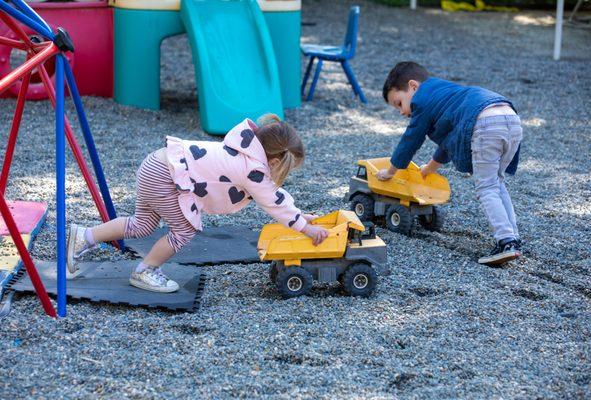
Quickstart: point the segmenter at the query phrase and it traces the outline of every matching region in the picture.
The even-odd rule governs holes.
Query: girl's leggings
[[[137,172],[136,188],[137,192],[135,214],[127,219],[124,238],[135,238],[148,236],[158,227],[161,217],[170,228],[166,239],[176,253],[193,238],[197,231],[185,218],[178,203],[178,193],[175,185],[172,180],[168,167],[151,152],[143,161]]]

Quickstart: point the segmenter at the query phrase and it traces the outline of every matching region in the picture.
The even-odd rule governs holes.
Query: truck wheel
[[[351,200],[350,210],[354,211],[361,221],[371,221],[374,216],[374,200],[370,196],[363,194],[356,194]]]
[[[305,295],[310,291],[313,281],[312,275],[304,268],[296,266],[292,266],[284,269],[277,274],[276,283],[279,292],[285,299]]]
[[[410,212],[405,206],[399,204],[395,204],[390,206],[387,210],[385,218],[387,228],[391,231],[407,235],[410,235],[412,220]]]
[[[268,270],[270,281],[274,283],[275,283],[278,273],[278,268],[277,263],[276,261],[272,261],[269,267],[269,272]]]
[[[344,272],[342,281],[345,292],[351,296],[369,297],[375,288],[377,283],[377,273],[370,265],[363,263],[357,263],[349,266],[345,272]]]
[[[443,209],[434,206],[432,214],[428,215],[419,215],[419,221],[420,225],[426,229],[432,231],[440,231],[442,230],[445,218],[445,213]]]

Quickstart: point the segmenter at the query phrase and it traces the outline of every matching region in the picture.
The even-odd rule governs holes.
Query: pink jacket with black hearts
[[[234,213],[244,208],[252,199],[270,215],[279,222],[297,231],[301,231],[307,223],[299,209],[295,205],[291,195],[272,181],[267,158],[261,143],[255,136],[254,131],[257,127],[251,120],[246,119],[233,128],[226,136],[223,142],[190,141],[168,136],[167,141],[166,153],[173,181],[176,185],[179,192],[178,202],[185,217],[197,230],[202,230],[201,213],[216,214],[225,214]]]

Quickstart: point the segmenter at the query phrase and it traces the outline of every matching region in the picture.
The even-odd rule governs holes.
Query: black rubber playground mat
[[[130,270],[137,265],[137,261],[125,260],[119,262],[92,262],[80,263],[80,269],[75,278],[67,280],[67,296],[71,298],[88,300],[94,302],[103,301],[114,304],[126,304],[134,306],[146,306],[152,308],[163,308],[171,310],[197,311],[200,307],[205,285],[205,275],[201,269],[193,266],[187,266],[171,263],[164,264],[162,268],[164,273],[179,284],[180,288],[176,293],[160,293],[143,290],[129,285]],[[35,261],[35,265],[48,293],[57,295],[56,262]],[[10,283],[8,289],[18,292],[35,292],[32,284],[26,272],[18,279]]]
[[[185,264],[206,265],[226,263],[244,263],[260,261],[257,251],[257,244],[259,231],[250,228],[239,226],[206,227],[203,232],[198,233],[193,239],[171,258],[170,262]],[[137,239],[126,239],[125,245],[141,257],[145,257],[155,242],[168,233],[168,228],[159,228],[149,237]]]

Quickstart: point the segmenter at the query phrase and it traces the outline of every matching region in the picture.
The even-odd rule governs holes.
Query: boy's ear
[[[415,80],[411,79],[408,83],[408,87],[413,90],[416,91],[420,85],[420,82],[419,82]]]

